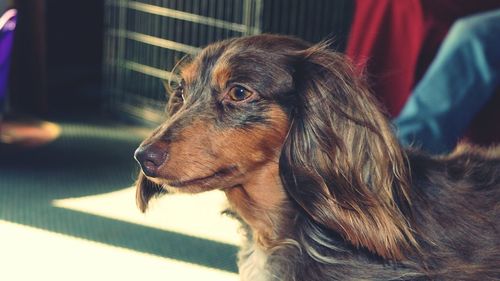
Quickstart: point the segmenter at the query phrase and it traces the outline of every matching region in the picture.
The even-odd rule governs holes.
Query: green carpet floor
[[[67,122],[56,122],[62,127],[61,136],[52,143],[38,148],[22,149],[0,144],[0,219],[41,229],[142,252],[175,259],[236,273],[235,255],[237,250],[235,246],[134,224],[52,206],[52,200],[100,194],[117,190],[132,185],[137,174],[138,168],[132,156],[142,137],[130,127],[111,123]],[[133,197],[130,208],[135,208]]]

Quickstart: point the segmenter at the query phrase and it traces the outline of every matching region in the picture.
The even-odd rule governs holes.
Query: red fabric
[[[440,44],[452,23],[458,18],[470,14],[494,8],[500,6],[500,0],[438,0],[357,0],[355,10],[354,17],[346,50],[346,54],[361,68],[365,68],[374,91],[392,116],[396,116],[404,105],[413,87],[423,74],[435,55]]]
[[[366,67],[366,72],[372,84],[372,88],[392,116],[396,115],[404,104],[410,92],[421,44],[425,35],[422,9],[419,0],[358,0],[356,4],[353,22],[346,50],[346,54],[357,64],[362,68]]]

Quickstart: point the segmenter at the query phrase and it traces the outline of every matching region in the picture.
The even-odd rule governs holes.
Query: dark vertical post
[[[45,0],[15,0],[14,5],[18,10],[18,20],[15,37],[12,61],[12,77],[10,101],[13,110],[31,113],[44,114],[48,113],[47,94],[47,74],[46,55],[45,4]]]

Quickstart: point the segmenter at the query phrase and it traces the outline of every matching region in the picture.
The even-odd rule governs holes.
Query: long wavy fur
[[[281,177],[289,194],[316,222],[339,233],[354,245],[365,247],[385,258],[399,260],[404,258],[404,250],[418,246],[408,220],[411,219],[409,191],[409,182],[406,159],[391,131],[384,115],[379,111],[376,103],[362,81],[358,79],[344,57],[328,50],[326,44],[321,44],[295,54],[300,57],[300,72],[296,73],[297,104],[303,104],[292,112],[292,125],[281,154],[280,165]]]

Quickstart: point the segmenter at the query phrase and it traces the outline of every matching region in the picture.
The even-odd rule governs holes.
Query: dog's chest
[[[242,281],[271,281],[270,274],[266,266],[268,260],[268,256],[264,251],[254,244],[243,249],[239,252],[239,261],[238,263],[240,279]]]

